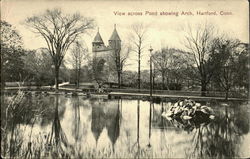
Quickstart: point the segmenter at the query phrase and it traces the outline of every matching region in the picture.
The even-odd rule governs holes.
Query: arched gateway
[[[121,46],[121,40],[116,29],[116,25],[114,25],[114,29],[112,34],[109,40],[108,39],[108,43],[107,47],[104,43],[99,31],[99,27],[97,33],[92,43],[93,61],[94,75],[94,79],[98,84],[109,83],[113,83],[113,82],[117,83],[117,79],[115,71],[116,63],[117,65],[117,60],[115,59],[119,58],[120,54]]]

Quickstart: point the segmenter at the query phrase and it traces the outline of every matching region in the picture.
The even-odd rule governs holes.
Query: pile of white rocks
[[[162,113],[162,116],[168,119],[169,120],[175,119],[190,120],[212,120],[215,118],[213,109],[211,107],[203,105],[203,107],[201,104],[189,99],[185,99],[184,101],[179,101],[172,105],[169,110],[166,111]]]

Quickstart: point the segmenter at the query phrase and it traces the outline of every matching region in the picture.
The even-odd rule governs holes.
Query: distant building
[[[117,82],[117,78],[115,77],[114,68],[114,55],[115,51],[116,51],[120,52],[121,48],[121,40],[116,29],[116,25],[114,25],[114,29],[112,34],[109,40],[108,39],[108,43],[107,47],[104,43],[99,31],[99,27],[98,30],[98,31],[92,43],[93,60],[95,60],[94,65],[98,65],[99,63],[103,63],[104,67],[103,66],[102,77],[102,82]],[[99,74],[98,74],[98,75],[102,76]]]

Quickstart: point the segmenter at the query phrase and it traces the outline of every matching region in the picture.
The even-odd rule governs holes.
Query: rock
[[[190,116],[184,115],[182,118],[185,120],[189,120],[193,118]]]
[[[202,105],[199,103],[195,103],[195,104],[196,107],[200,107]]]
[[[190,116],[194,115],[195,111],[195,109],[191,108],[193,109],[189,109],[188,112],[189,117]]]
[[[210,115],[209,117],[212,121],[213,119],[214,121],[215,117],[214,115]]]
[[[193,106],[189,103],[187,104],[182,107],[187,108],[191,109],[192,107]]]
[[[175,103],[172,107],[176,107],[179,106],[179,101]]]
[[[177,115],[183,112],[184,111],[180,108],[182,107],[176,107],[174,111],[174,115]]]
[[[206,123],[215,118],[213,109],[209,107],[204,105],[202,106],[201,107],[199,103],[195,103],[194,101],[190,100],[186,100],[182,101],[179,101],[175,103],[170,107],[168,111],[162,113],[162,116],[166,118],[168,120],[174,120],[185,125],[186,124],[195,123],[195,125],[198,125],[202,123]]]
[[[183,101],[181,101],[177,103],[179,104],[176,106],[183,106]]]
[[[221,106],[225,106],[226,107],[230,105],[226,103],[225,103],[221,103]]]
[[[210,107],[206,106],[201,106],[201,111],[206,114],[212,114],[213,112],[213,111]]]

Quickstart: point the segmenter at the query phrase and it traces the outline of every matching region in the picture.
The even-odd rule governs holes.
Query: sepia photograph
[[[249,21],[249,0],[103,0],[1,0],[0,36],[1,54],[1,158],[28,158],[32,159],[45,158],[92,158],[97,159],[108,158],[182,158],[195,159],[250,158],[250,97],[249,92],[250,84]]]

